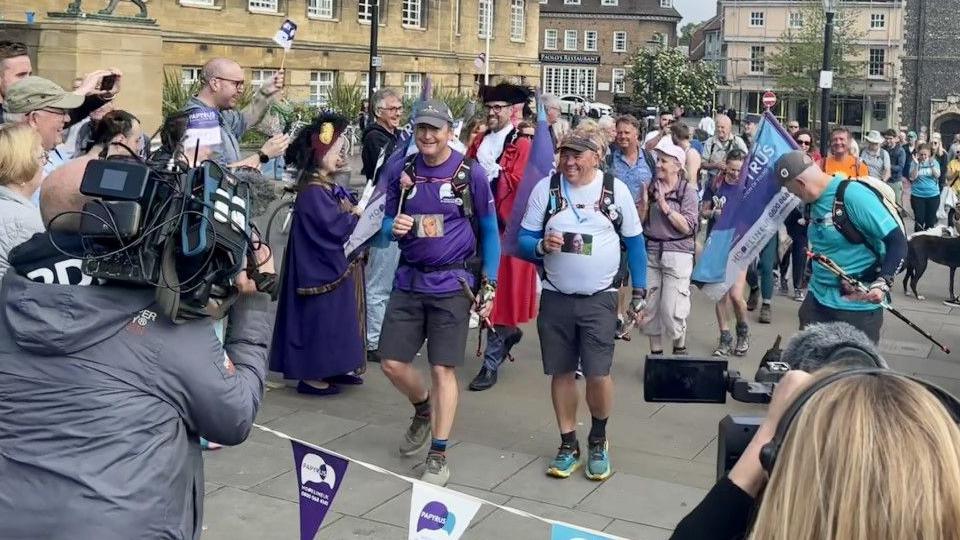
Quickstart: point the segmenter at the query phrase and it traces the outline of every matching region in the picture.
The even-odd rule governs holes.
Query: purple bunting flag
[[[331,455],[319,449],[291,440],[298,482],[301,540],[313,540],[331,506],[345,475],[349,462],[345,459]]]

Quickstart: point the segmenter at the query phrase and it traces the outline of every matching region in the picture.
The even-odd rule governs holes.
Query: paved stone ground
[[[760,407],[732,402],[722,405],[649,404],[642,399],[642,366],[649,345],[635,334],[632,342],[618,342],[613,372],[616,383],[615,409],[608,426],[614,475],[604,483],[591,482],[579,474],[564,481],[544,476],[546,462],[555,452],[559,439],[550,403],[548,379],[542,374],[535,326],[527,324],[523,341],[513,350],[518,361],[504,366],[498,386],[483,393],[466,392],[466,385],[479,368],[481,360],[473,357],[477,333],[470,333],[467,366],[459,371],[462,393],[449,453],[453,473],[450,488],[529,512],[633,539],[652,540],[667,538],[675,524],[700,501],[715,479],[717,423],[725,414],[760,414]],[[304,397],[280,382],[271,382],[258,417],[259,423],[341,453],[376,464],[402,474],[416,476],[421,458],[401,458],[395,450],[413,410],[373,365],[364,385],[330,398]],[[229,540],[298,538],[297,484],[288,442],[256,430],[243,445],[206,453],[206,502],[204,539]],[[405,539],[411,489],[407,483],[351,465],[317,539]],[[940,352],[894,317],[886,315],[881,349],[895,369],[927,378],[960,395],[960,360]],[[922,284],[925,303],[896,294],[896,303],[905,314],[952,347],[960,346],[960,310],[945,307],[947,271],[931,264]],[[483,505],[463,538],[549,538],[548,525]],[[731,358],[731,366],[749,375],[778,334],[788,337],[795,332],[797,303],[779,295],[774,301],[774,322],[770,325],[751,324],[753,346],[746,358]],[[698,292],[694,294],[688,344],[691,354],[710,354],[718,336],[711,302]],[[581,438],[586,439],[590,416],[584,405],[579,412]]]

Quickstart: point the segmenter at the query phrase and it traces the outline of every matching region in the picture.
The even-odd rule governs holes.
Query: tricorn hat
[[[526,87],[505,82],[501,82],[494,86],[482,86],[480,90],[481,101],[484,103],[496,102],[501,101],[511,105],[516,104],[524,104],[528,103],[533,94],[531,90]]]

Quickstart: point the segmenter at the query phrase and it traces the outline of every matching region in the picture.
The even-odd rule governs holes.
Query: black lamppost
[[[378,56],[378,38],[379,16],[379,0],[370,0],[370,6],[371,12],[370,19],[371,23],[369,65],[368,80],[368,118],[373,119],[375,115],[375,105],[373,97],[377,80],[377,72],[383,60]]]
[[[828,139],[829,105],[833,74],[831,69],[832,44],[834,20],[837,9],[838,0],[823,0],[825,16],[823,66],[820,75],[819,85],[821,89],[820,132],[820,151],[822,156],[826,157],[828,148]]]

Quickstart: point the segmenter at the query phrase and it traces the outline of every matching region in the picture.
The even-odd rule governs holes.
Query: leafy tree
[[[777,88],[785,94],[809,101],[812,118],[819,118],[819,80],[825,46],[824,31],[826,16],[822,8],[813,4],[801,9],[802,27],[789,29],[780,36],[777,50],[766,58],[767,71],[776,77]],[[864,79],[865,62],[853,59],[858,53],[855,43],[863,38],[863,32],[858,30],[856,24],[857,12],[849,8],[840,8],[834,19],[833,40],[831,54],[831,68],[833,72],[833,91],[837,93],[846,92],[852,82]]]
[[[664,47],[652,51],[641,47],[632,59],[630,71],[627,76],[632,85],[634,100],[638,103],[663,108],[681,106],[689,110],[702,110],[711,102],[717,83],[715,71],[702,61],[690,62],[685,54],[679,49]]]
[[[689,46],[691,42],[694,32],[700,27],[702,23],[695,23],[691,22],[686,24],[682,26],[680,30],[679,45],[685,45]]]

